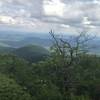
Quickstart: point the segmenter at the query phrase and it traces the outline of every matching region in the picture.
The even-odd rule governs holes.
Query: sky
[[[76,30],[80,30],[85,28],[94,33],[95,33],[99,34],[100,28],[100,0],[0,0],[0,30],[9,30],[20,31],[37,32],[46,33],[44,32],[49,32],[51,29],[57,32],[68,33],[74,33],[78,31]]]

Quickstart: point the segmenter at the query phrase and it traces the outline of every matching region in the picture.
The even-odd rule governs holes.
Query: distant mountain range
[[[20,33],[15,32],[1,31],[0,32],[0,46],[2,44],[6,45],[10,47],[17,48],[28,45],[32,44],[39,45],[45,47],[47,47],[51,45],[51,40],[49,34],[46,34],[48,35],[41,33],[43,34],[39,33],[28,33],[18,32]]]
[[[0,52],[7,51],[5,50],[10,51],[11,51],[16,48],[20,48],[23,47],[30,45],[36,45],[41,46],[45,48],[47,48],[51,46],[52,45],[52,41],[49,33],[34,33],[22,32],[6,31],[0,31]],[[90,51],[93,53],[95,53],[100,54],[100,37],[96,37],[96,38],[89,42],[89,45],[93,46],[92,47]],[[69,35],[65,35],[67,36],[63,37],[68,39],[69,37]]]

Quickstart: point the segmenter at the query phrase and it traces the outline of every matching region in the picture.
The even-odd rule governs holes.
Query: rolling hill
[[[1,43],[0,41],[0,54],[7,54],[13,51],[14,50],[16,49],[12,47],[9,47],[11,46],[4,43]]]
[[[44,48],[40,46],[34,45],[27,45],[29,46],[25,46],[17,49],[13,51],[13,54],[21,58],[25,58],[24,59],[29,61],[32,62],[37,62],[43,60],[49,55],[49,51]]]
[[[14,50],[16,49],[10,47],[6,47],[0,46],[0,54],[6,54],[10,53]]]

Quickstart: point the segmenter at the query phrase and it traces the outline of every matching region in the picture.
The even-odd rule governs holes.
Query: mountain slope
[[[16,48],[13,48],[8,45],[4,43],[0,42],[0,54],[6,54],[11,52]]]
[[[13,51],[13,54],[17,55],[17,56],[25,59],[31,62],[35,62],[40,61],[46,58],[49,54],[49,52],[44,48],[40,46],[34,45],[27,45],[29,46],[25,46],[17,49]]]

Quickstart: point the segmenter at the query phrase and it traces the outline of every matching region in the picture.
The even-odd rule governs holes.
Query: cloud
[[[48,0],[44,0],[43,4],[44,12],[47,16],[58,16],[63,17],[64,14],[65,4],[63,3],[59,0],[51,0],[53,1]]]
[[[100,26],[100,13],[99,15],[100,9],[100,1],[98,0],[0,0],[0,24],[4,26],[8,25],[12,27],[12,28],[16,26],[23,27],[23,29],[28,28],[33,31],[42,31],[46,32],[50,30],[50,28],[54,29],[58,31],[69,31],[70,28],[70,31],[80,28],[87,27],[94,29],[94,27],[97,32]]]

